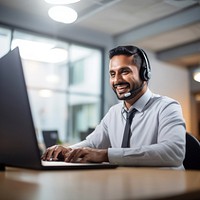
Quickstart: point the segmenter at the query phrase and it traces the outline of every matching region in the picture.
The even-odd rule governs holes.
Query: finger
[[[72,150],[66,153],[64,157],[65,157],[65,162],[71,162],[71,160],[74,156],[77,150],[78,149],[72,149]]]
[[[70,152],[65,155],[66,157],[65,161],[68,162],[76,162],[78,159],[79,158],[82,156],[82,149],[78,148],[79,149],[74,149],[70,151]]]
[[[90,162],[90,158],[88,154],[84,156],[78,161],[81,163],[86,163]]]
[[[52,160],[60,160],[64,161],[65,155],[66,154],[72,150],[73,149],[66,147],[68,148],[61,146],[58,145],[55,149],[53,153]]]
[[[47,148],[41,157],[43,160],[46,160],[48,154],[49,148]]]
[[[86,151],[82,149],[79,149],[74,155],[72,159],[71,158],[71,162],[80,162],[81,159],[86,155]]]
[[[52,147],[47,149],[46,160],[49,161],[51,160],[55,147],[55,146]]]
[[[57,145],[54,149],[54,151],[52,153],[52,157],[51,157],[53,161],[57,161],[60,153],[61,153],[64,148],[65,147],[63,147]]]
[[[56,147],[57,146],[54,146],[47,148],[45,153],[44,153],[42,157],[44,161],[45,160],[50,161],[52,157],[54,150]]]

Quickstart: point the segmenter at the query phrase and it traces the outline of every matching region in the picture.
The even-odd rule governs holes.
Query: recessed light
[[[76,11],[71,8],[64,6],[55,6],[51,8],[50,8],[48,12],[49,16],[54,20],[58,22],[65,23],[67,24],[72,23],[76,20],[78,16]]]
[[[70,4],[75,3],[81,1],[79,0],[45,0],[45,2],[52,4]]]
[[[60,48],[53,48],[49,50],[47,55],[46,60],[48,60],[48,62],[53,63],[57,63],[66,61],[68,57],[68,53],[66,49]]]
[[[198,82],[200,82],[200,69],[199,71],[197,70],[196,70],[193,75],[194,80]]]

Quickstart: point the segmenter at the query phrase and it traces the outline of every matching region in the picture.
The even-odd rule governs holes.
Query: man
[[[111,107],[94,131],[83,141],[77,144],[67,147],[57,145],[52,147],[48,148],[42,157],[43,160],[55,160],[62,159],[68,162],[108,162],[119,165],[146,166],[178,167],[182,168],[185,152],[185,135],[186,133],[184,120],[182,114],[181,106],[173,99],[163,96],[153,94],[148,87],[148,82],[151,76],[151,68],[147,56],[143,50],[133,46],[120,46],[109,51],[110,61],[109,66],[110,80],[110,84],[113,90],[121,102]]]

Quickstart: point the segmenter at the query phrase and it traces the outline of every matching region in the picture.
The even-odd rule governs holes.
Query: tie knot
[[[130,112],[127,113],[127,121],[128,119],[131,120],[133,118],[137,110],[138,109],[133,108]]]

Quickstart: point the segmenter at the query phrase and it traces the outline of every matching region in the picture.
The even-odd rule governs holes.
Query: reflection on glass
[[[70,96],[69,94],[68,107],[69,125],[68,129],[70,134],[68,136],[70,141],[76,142],[81,139],[81,132],[85,132],[90,128],[95,128],[98,123],[100,119],[100,99],[99,97],[91,96],[75,95],[71,94]]]
[[[29,89],[29,97],[31,105],[32,112],[37,131],[39,132],[38,136],[40,141],[42,141],[42,130],[57,130],[59,134],[59,138],[63,141],[67,140],[66,139],[67,121],[68,114],[67,103],[67,97],[65,93],[57,92],[50,90],[52,92],[48,93],[50,91],[44,90],[43,92],[43,96],[41,96],[41,90],[39,91],[36,89]]]
[[[11,30],[10,30],[6,28],[0,27],[0,47],[1,45],[0,50],[0,58],[6,54],[9,50],[10,48],[11,34]]]
[[[102,67],[101,58],[101,53],[99,50],[95,49],[87,48],[74,45],[73,44],[69,50],[71,56],[70,59],[69,69],[70,71],[70,77],[69,81],[70,85],[69,89],[71,92],[92,94],[99,95],[101,94],[101,65]]]
[[[23,60],[24,71],[29,88],[35,88],[42,89],[40,88],[47,89],[52,89],[59,90],[65,92],[67,91],[68,78],[67,73],[68,68],[67,67],[67,63],[59,64],[54,64],[39,62],[28,60]]]
[[[66,49],[56,47],[54,43],[49,43],[30,41],[32,40],[18,39],[13,39],[11,49],[13,49],[18,46],[20,50],[20,54],[22,58],[26,60],[30,60],[42,62],[53,63],[58,63],[66,61],[68,57],[68,53]]]
[[[19,46],[20,52],[22,59],[24,71],[31,107],[39,141],[42,142],[42,130],[57,130],[61,141],[71,143],[79,141],[81,137],[81,132],[88,130],[88,128],[93,128],[100,122],[101,104],[101,78],[102,54],[100,50],[98,49],[72,44],[62,41],[43,37],[19,31],[14,31],[13,35],[13,39],[11,44],[12,48]]]

